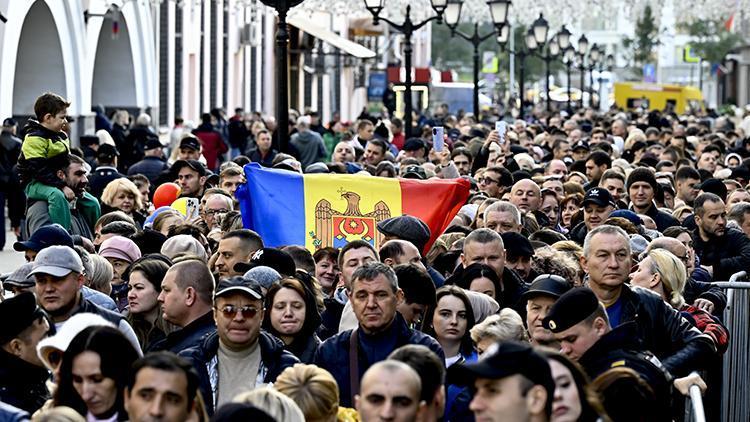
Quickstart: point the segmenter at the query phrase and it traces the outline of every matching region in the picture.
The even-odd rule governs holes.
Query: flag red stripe
[[[402,213],[418,217],[430,227],[431,237],[423,252],[426,253],[439,235],[444,231],[469,197],[470,183],[464,179],[442,180],[430,180],[426,181],[407,179],[399,179],[401,187],[402,203]]]

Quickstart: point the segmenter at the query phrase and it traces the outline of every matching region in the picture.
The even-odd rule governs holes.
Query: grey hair
[[[94,254],[90,254],[89,258],[91,269],[88,278],[89,282],[89,286],[93,289],[109,295],[112,288],[110,283],[113,277],[113,267],[107,259],[99,255]]]
[[[511,214],[516,222],[520,225],[522,224],[521,218],[521,214],[519,210],[513,203],[506,201],[500,201],[493,203],[485,209],[484,213],[485,217],[490,212],[507,212]]]
[[[731,207],[729,212],[727,215],[727,219],[735,221],[741,226],[744,222],[746,214],[750,213],[750,203],[746,202],[740,202],[735,204]]]
[[[389,282],[394,293],[398,291],[399,287],[398,283],[398,279],[393,269],[388,265],[378,262],[372,262],[356,269],[352,276],[352,287],[355,281],[360,280],[373,280],[380,275],[384,275]]]
[[[499,242],[502,248],[504,249],[504,244],[501,236],[496,232],[492,230],[485,228],[481,228],[473,231],[464,239],[464,249],[469,243],[474,242],[484,244],[495,242]]]
[[[621,228],[616,226],[610,225],[601,225],[590,231],[586,236],[584,242],[584,257],[588,258],[590,253],[591,241],[594,235],[599,234],[603,234],[618,235],[622,237],[625,243],[627,252],[629,256],[632,254],[630,243],[630,239],[626,232]]]

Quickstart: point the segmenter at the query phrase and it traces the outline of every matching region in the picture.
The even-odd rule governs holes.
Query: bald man
[[[726,304],[726,296],[722,289],[710,283],[695,280],[689,273],[683,293],[686,302],[696,307],[718,316],[722,314]],[[694,259],[683,243],[675,238],[667,237],[660,237],[653,240],[646,249],[645,254],[655,249],[663,249],[669,251],[682,261],[687,268],[689,259]]]
[[[365,373],[361,381],[361,393],[355,396],[355,406],[360,416],[360,420],[364,422],[383,421],[403,422],[420,420],[426,409],[425,401],[420,400],[421,392],[421,379],[414,369],[402,362],[394,360],[384,360],[372,365]]]
[[[532,180],[526,178],[515,183],[511,189],[510,202],[517,206],[521,212],[525,213],[538,211],[541,204],[541,188]]]

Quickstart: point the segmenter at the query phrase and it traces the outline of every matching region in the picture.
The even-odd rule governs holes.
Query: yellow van
[[[651,110],[664,110],[669,108],[678,113],[689,113],[695,111],[703,111],[704,107],[702,93],[698,88],[690,86],[633,82],[614,83],[615,104],[619,107],[626,110],[640,108]]]

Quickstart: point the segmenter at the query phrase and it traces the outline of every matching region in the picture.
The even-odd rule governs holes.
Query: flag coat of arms
[[[427,248],[445,229],[468,198],[470,185],[463,179],[429,181],[334,174],[310,174],[304,175],[288,171],[264,168],[256,163],[251,163],[243,167],[247,182],[239,187],[235,195],[239,201],[244,227],[254,230],[261,236],[266,247],[278,247],[286,245],[301,245],[312,251],[326,247],[340,248],[354,240],[365,240],[378,250],[382,242],[382,236],[377,230],[377,223],[392,217],[408,214],[419,218],[431,228],[431,238]]]

